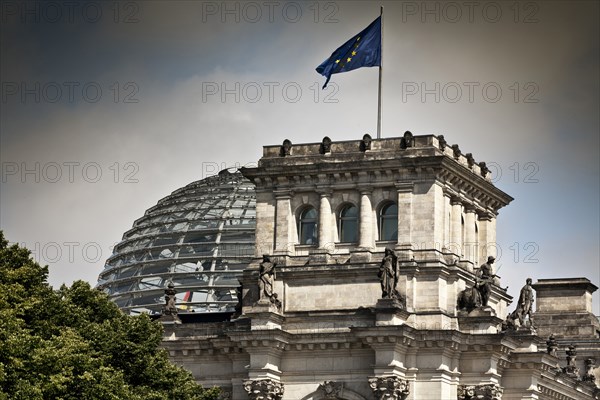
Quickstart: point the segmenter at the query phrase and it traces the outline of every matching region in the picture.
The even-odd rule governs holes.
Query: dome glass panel
[[[124,311],[131,314],[145,313],[156,314],[161,312],[164,304],[164,289],[171,280],[177,289],[176,304],[181,312],[233,312],[237,304],[238,279],[253,257],[255,240],[256,202],[254,185],[239,173],[223,170],[217,175],[195,182],[175,191],[146,211],[144,216],[133,223],[133,227],[124,234],[121,242],[114,247],[114,251],[100,274],[97,287],[103,290]]]

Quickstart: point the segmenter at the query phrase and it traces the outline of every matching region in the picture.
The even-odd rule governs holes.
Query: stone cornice
[[[297,192],[315,192],[318,187],[333,190],[346,190],[351,189],[360,190],[365,184],[375,189],[381,187],[393,187],[399,184],[409,184],[428,182],[438,182],[452,195],[459,196],[465,204],[472,204],[481,212],[494,212],[513,201],[511,197],[480,176],[445,155],[433,154],[414,158],[397,158],[366,160],[341,160],[337,163],[315,163],[299,165],[282,164],[276,168],[248,168],[243,170],[244,175],[255,183],[258,191],[266,187],[276,188],[280,190],[291,189]]]

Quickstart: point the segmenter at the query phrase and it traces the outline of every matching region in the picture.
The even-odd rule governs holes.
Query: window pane
[[[380,240],[389,241],[397,241],[398,237],[398,231],[397,233],[398,225],[398,209],[396,204],[390,203],[382,208],[380,214],[379,222],[380,232]]]
[[[341,210],[338,222],[339,224],[338,229],[340,242],[347,243],[352,243],[358,241],[358,208],[352,205],[348,205]]]
[[[308,208],[302,212],[300,216],[299,227],[299,233],[298,231],[299,239],[301,244],[311,244],[309,245],[317,244],[317,214],[315,208]]]

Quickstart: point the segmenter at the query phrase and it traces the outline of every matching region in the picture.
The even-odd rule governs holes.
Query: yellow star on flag
[[[354,50],[352,53],[352,56],[355,56],[357,54]]]
[[[349,56],[347,59],[347,62],[350,62],[351,60],[351,59]]]
[[[341,61],[339,59],[334,62],[337,64]]]

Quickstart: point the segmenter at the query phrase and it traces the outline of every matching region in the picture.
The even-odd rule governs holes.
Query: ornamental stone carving
[[[443,135],[440,135],[436,138],[438,138],[439,147],[442,152],[444,151],[447,145],[447,141],[445,139]]]
[[[330,138],[326,136],[322,139],[322,142],[320,146],[320,154],[326,154],[331,152],[331,144],[332,142]]]
[[[574,379],[579,380],[579,376],[580,372],[579,368],[576,366],[577,346],[571,344],[566,351],[567,358],[567,365],[563,368],[563,372],[567,375]]]
[[[489,170],[485,162],[484,163],[483,161],[478,164],[480,168],[481,174],[481,176],[485,178],[489,172]]]
[[[289,139],[285,139],[280,149],[280,156],[282,157],[289,156],[291,155],[292,143]]]
[[[369,379],[369,384],[374,394],[375,400],[403,400],[407,398],[410,393],[408,381],[404,380],[397,376],[387,376],[383,377],[373,377]]]
[[[457,395],[458,400],[501,400],[502,398],[503,389],[497,384],[486,384],[482,385],[458,385]]]
[[[259,379],[257,380],[246,380],[242,383],[244,388],[248,394],[250,400],[281,400],[284,393],[284,387],[282,383],[269,379]]]
[[[360,144],[360,151],[365,152],[363,151],[371,150],[371,146],[372,140],[371,136],[369,134],[365,134]]]
[[[466,156],[465,154],[467,161],[468,167],[471,168],[475,165],[475,160],[472,154],[473,153],[466,153]]]
[[[547,346],[547,353],[555,357],[559,356],[558,355],[557,353],[558,349],[558,342],[557,342],[554,334],[552,333],[546,342]]]
[[[402,149],[406,149],[414,146],[414,138],[413,134],[409,131],[406,131],[403,136],[401,140],[400,147]]]
[[[460,156],[461,156],[461,152],[458,144],[453,144],[451,147],[453,151],[453,155],[455,160],[459,160]]]
[[[596,379],[596,378],[593,371],[595,367],[595,360],[590,358],[589,358],[585,360],[585,369],[586,369],[585,373],[582,378],[582,381],[587,382],[594,384]]]
[[[320,384],[318,389],[322,392],[325,399],[337,399],[341,394],[343,387],[343,383],[334,381],[325,381]]]

